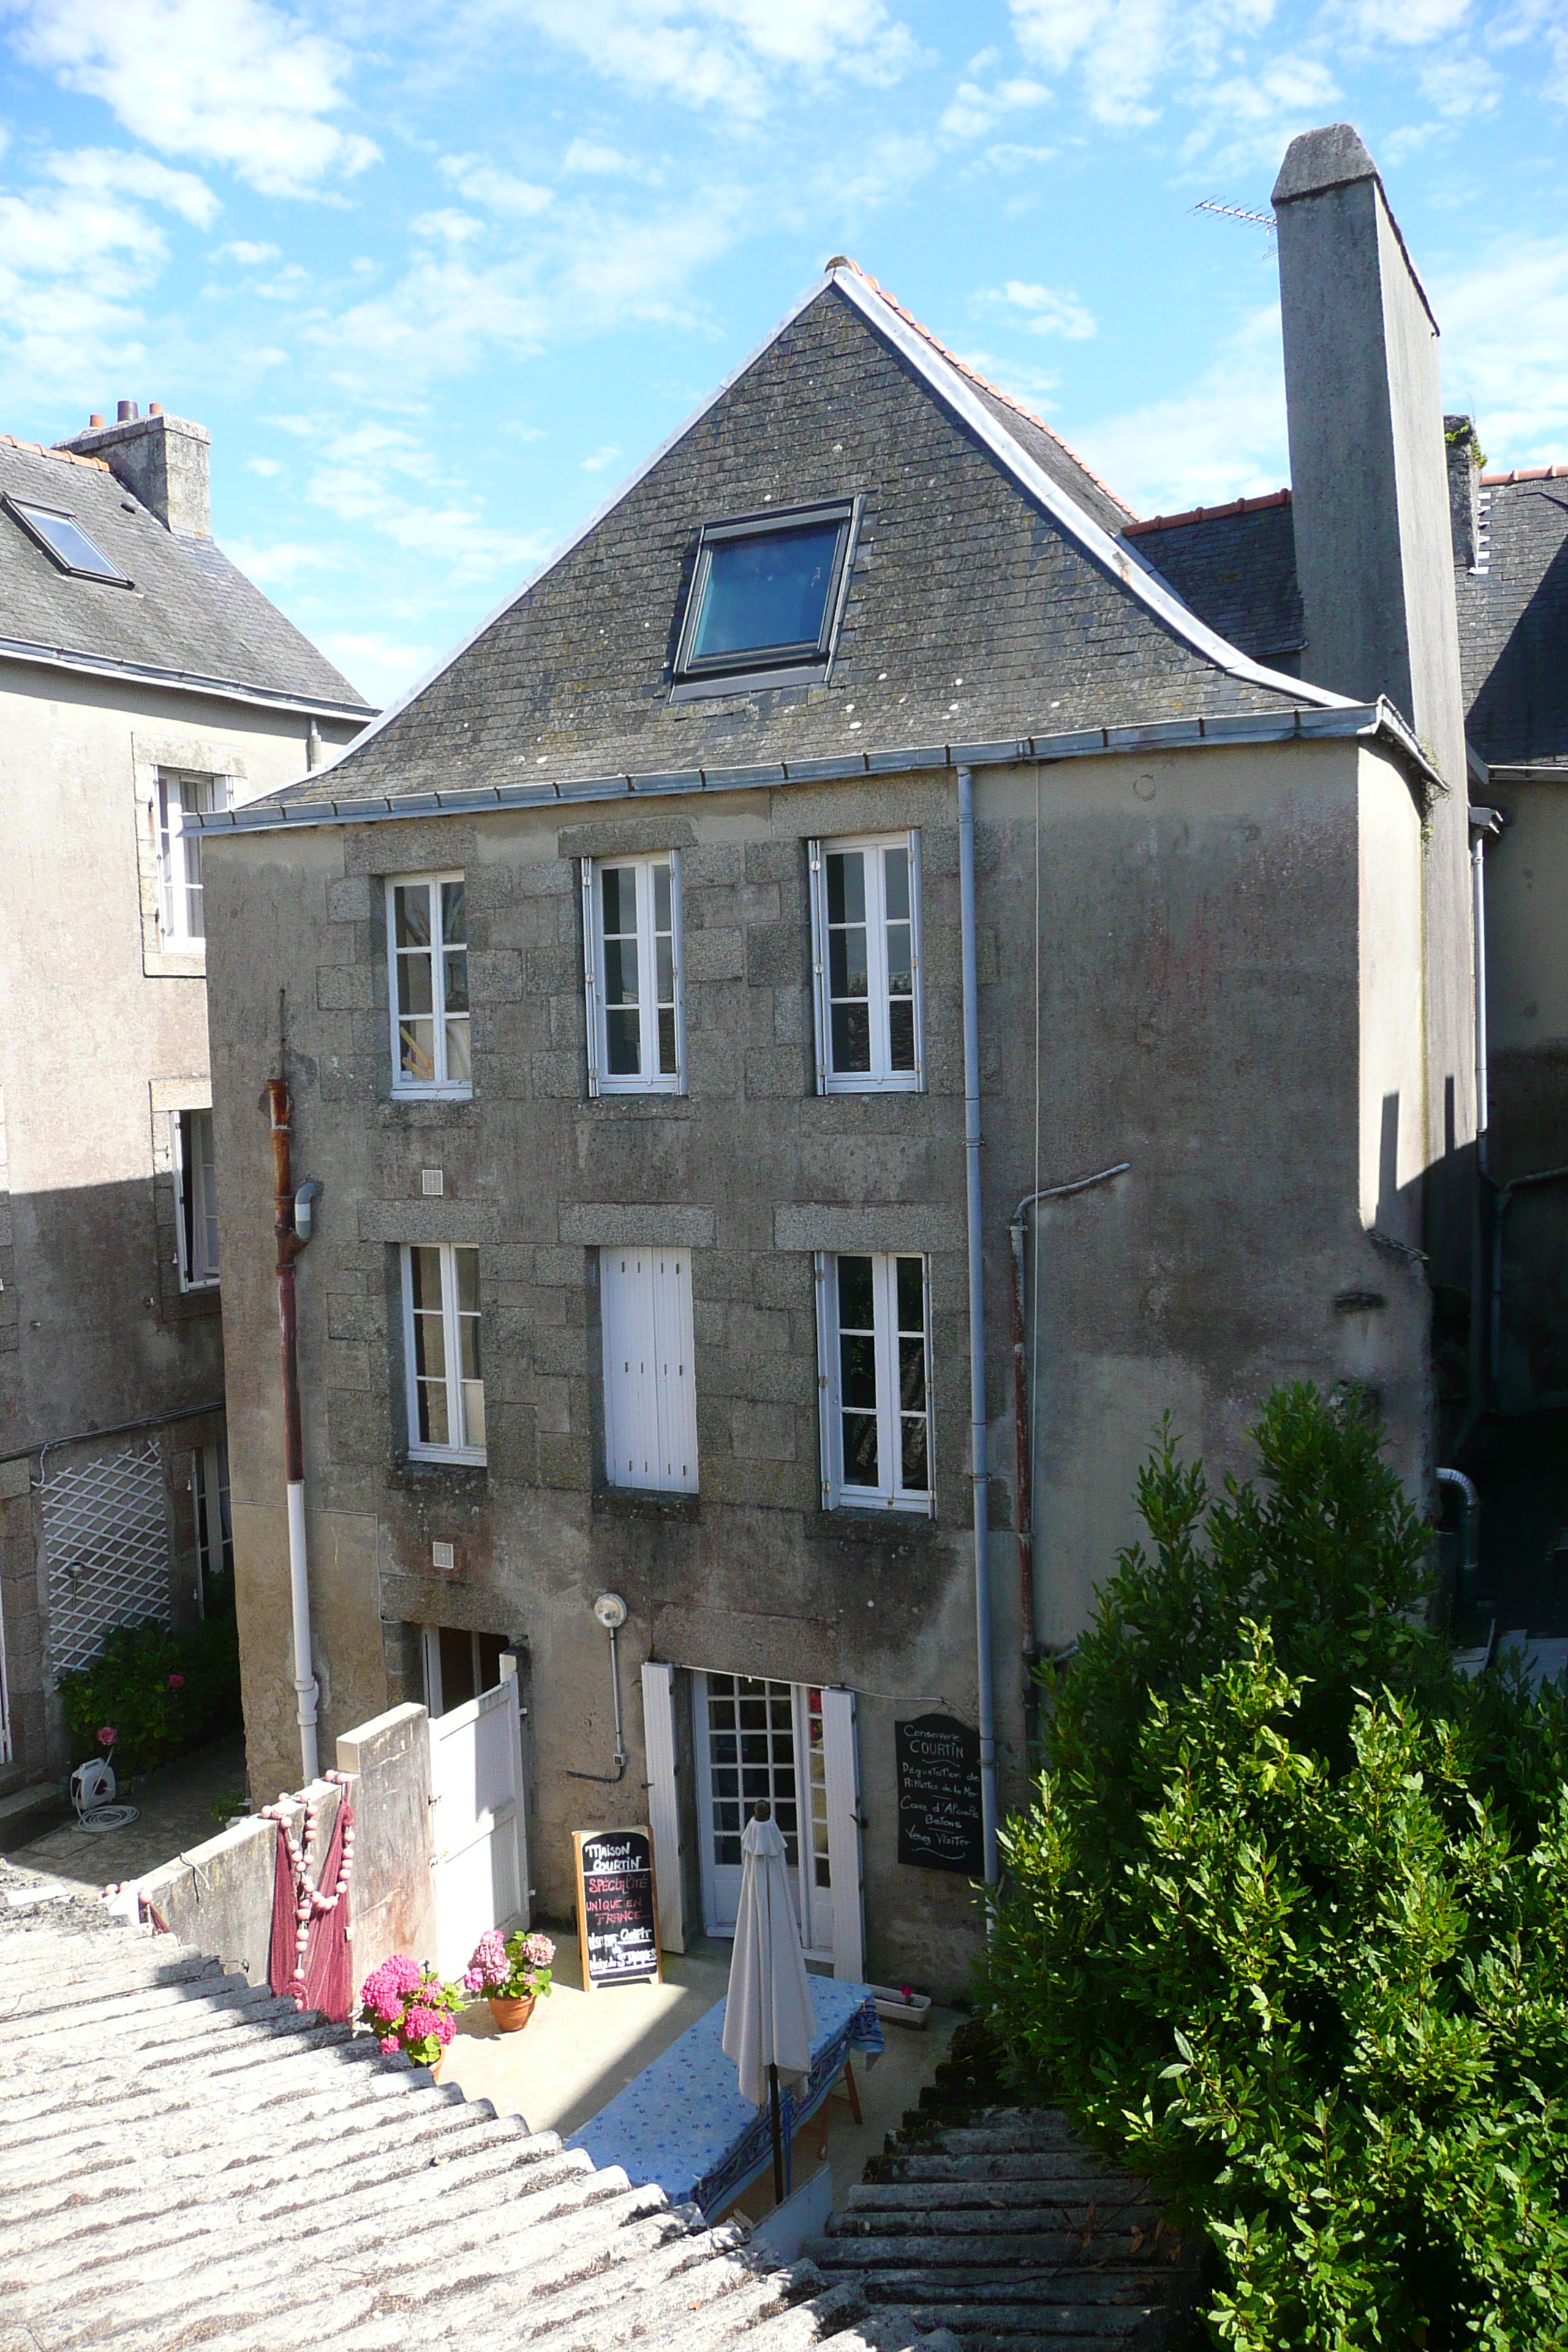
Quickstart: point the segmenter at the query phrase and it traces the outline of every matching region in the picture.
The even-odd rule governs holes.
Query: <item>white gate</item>
[[[428,1722],[433,1802],[437,1969],[447,1979],[461,1974],[481,1933],[493,1926],[509,1929],[528,1923],[526,1849],[522,1799],[520,1719],[515,1658],[503,1655],[500,1685]]]

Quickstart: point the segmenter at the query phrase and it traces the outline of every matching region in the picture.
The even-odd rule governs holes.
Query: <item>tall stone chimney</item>
[[[1363,700],[1385,695],[1411,723],[1447,786],[1429,809],[1424,877],[1427,1082],[1422,1160],[1431,1167],[1474,1139],[1473,950],[1469,904],[1467,765],[1449,494],[1436,320],[1389,207],[1377,169],[1354,128],[1342,124],[1314,130],[1291,142],[1275,185],[1294,531],[1307,643],[1300,660],[1303,677]]]
[[[110,426],[90,427],[58,446],[76,454],[100,457],[122,484],[174,534],[210,538],[209,432],[198,424],[167,415],[153,403],[144,419],[135,414],[136,403],[120,402],[120,420]]]

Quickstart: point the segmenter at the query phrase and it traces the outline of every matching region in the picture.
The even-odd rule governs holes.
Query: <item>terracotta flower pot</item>
[[[500,2032],[506,2032],[520,2031],[527,2025],[535,2005],[536,1995],[519,1997],[489,1996],[489,2005]]]

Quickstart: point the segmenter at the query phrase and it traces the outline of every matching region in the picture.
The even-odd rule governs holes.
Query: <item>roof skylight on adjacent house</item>
[[[815,682],[826,675],[840,616],[858,501],[847,500],[783,514],[773,512],[706,525],[701,535],[676,666],[676,698],[751,685]]]
[[[132,585],[128,578],[102,551],[69,513],[7,498],[5,501],[6,509],[62,570],[76,576],[95,579],[123,586]]]

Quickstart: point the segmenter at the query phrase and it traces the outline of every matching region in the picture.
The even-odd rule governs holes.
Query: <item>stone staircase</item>
[[[1173,2236],[1142,2183],[1100,2165],[1052,2111],[992,2105],[942,2128],[912,2116],[900,2135],[806,2252],[829,2282],[861,2290],[872,2308],[898,2308],[918,2329],[950,2329],[966,2352],[1150,2352],[1181,2344],[1190,2334],[1201,2275],[1195,2253]]]
[[[192,2352],[198,2345],[226,2352],[414,2352],[460,2342],[464,2352],[608,2352],[635,2341],[638,2352],[804,2352],[828,2336],[838,2352],[957,2352],[849,2277],[830,2281],[810,2261],[779,2268],[749,2246],[742,2229],[715,2228],[542,2134],[380,2053],[373,2041],[322,2023],[165,1937],[153,1937],[0,1863],[0,2352]]]

